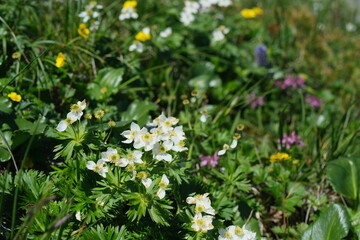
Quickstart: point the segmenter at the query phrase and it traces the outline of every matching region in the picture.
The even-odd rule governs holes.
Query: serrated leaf
[[[340,240],[347,236],[349,231],[350,226],[348,213],[342,206],[338,204],[334,204],[329,206],[320,216],[314,224],[307,229],[302,237],[302,240]]]

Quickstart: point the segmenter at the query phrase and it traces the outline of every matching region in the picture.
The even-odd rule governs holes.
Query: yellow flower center
[[[232,238],[233,234],[232,236],[232,232],[231,234],[228,230],[226,233],[225,231],[225,237],[228,238]]]
[[[164,181],[160,181],[159,186],[161,188],[166,188],[167,187],[167,183]]]
[[[151,142],[153,138],[153,137],[150,133],[146,133],[141,136],[141,137],[144,142]]]
[[[109,155],[108,159],[109,159],[111,163],[113,163],[119,160],[120,158],[119,154],[117,153],[113,153]]]
[[[72,104],[70,108],[71,112],[77,112],[81,111],[81,109],[79,105],[77,104],[73,104],[73,106]]]
[[[235,234],[239,236],[243,235],[244,233],[242,228],[238,226],[236,226],[235,229]]]
[[[203,205],[197,205],[195,208],[195,212],[197,213],[204,212],[206,209],[207,208]]]
[[[126,155],[126,156],[128,160],[134,159],[135,157],[134,153],[132,152],[131,152]]]

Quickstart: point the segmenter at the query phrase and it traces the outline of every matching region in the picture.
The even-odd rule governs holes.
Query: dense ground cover
[[[360,239],[360,170],[359,139],[360,47],[358,6],[352,1],[279,1],[211,0],[182,1],[178,0],[114,1],[56,0],[43,1],[27,0],[2,0],[0,6],[0,185],[0,237],[7,239],[125,239],[315,239]]]

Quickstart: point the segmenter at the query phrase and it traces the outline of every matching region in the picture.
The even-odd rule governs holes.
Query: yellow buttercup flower
[[[249,18],[247,19],[254,18],[256,17],[256,12],[254,10],[250,9],[244,9],[239,13],[245,18]]]
[[[147,41],[151,39],[150,30],[149,28],[144,28],[142,31],[136,34],[135,38],[140,41],[143,42]]]
[[[123,8],[126,9],[130,8],[130,7],[134,9],[135,9],[137,5],[137,1],[125,1],[123,5]]]
[[[256,15],[262,15],[263,14],[263,10],[260,8],[256,7],[251,9],[255,12]]]
[[[90,34],[90,30],[85,26],[87,25],[83,23],[79,25],[78,31],[79,35],[85,39],[88,39],[88,35]]]
[[[11,100],[16,102],[20,102],[22,98],[21,95],[18,94],[14,92],[11,92],[11,93],[7,95]]]
[[[281,152],[277,153],[271,156],[270,158],[270,162],[276,162],[289,160],[292,157],[286,153],[279,153]]]
[[[62,54],[64,53],[60,52],[59,52],[57,57],[56,60],[56,67],[60,68],[64,66],[66,62],[66,56]]]
[[[263,14],[263,10],[261,8],[255,7],[256,8],[248,9],[243,9],[240,13],[244,18],[248,18],[249,19],[254,18],[259,15],[262,15]]]

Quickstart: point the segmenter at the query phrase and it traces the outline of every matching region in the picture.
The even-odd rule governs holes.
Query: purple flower
[[[317,108],[315,107],[320,107],[320,106],[322,102],[323,101],[319,98],[315,96],[309,95],[307,95],[305,101],[312,107]]]
[[[255,51],[256,61],[257,65],[262,67],[266,67],[267,63],[267,47],[264,45],[258,45],[255,47]]]
[[[301,147],[305,145],[302,141],[302,138],[300,136],[296,136],[295,131],[291,131],[293,132],[289,135],[285,134],[283,134],[282,140],[278,139],[277,141],[279,144],[281,140],[281,146],[280,144],[278,148],[280,151],[281,147],[287,147],[285,148],[290,149],[292,146],[297,144],[297,145]]]
[[[218,153],[218,151],[216,151],[214,155],[207,156],[203,155],[201,155],[198,157],[202,160],[201,161],[200,165],[203,166],[208,165],[213,167],[217,165],[218,163],[219,158]]]
[[[303,77],[292,75],[288,75],[283,81],[279,80],[275,81],[275,83],[274,83],[276,87],[280,87],[282,89],[286,89],[290,87],[295,88],[300,88],[304,87],[305,80]]]
[[[255,108],[259,106],[263,106],[264,104],[264,96],[257,97],[255,93],[252,93],[246,96],[246,103],[251,105],[251,108]]]

